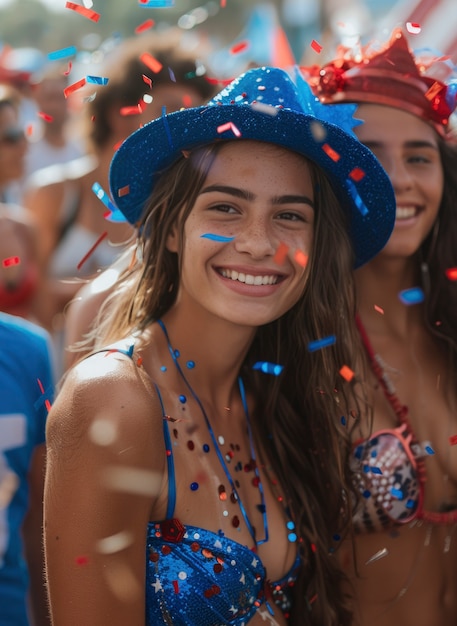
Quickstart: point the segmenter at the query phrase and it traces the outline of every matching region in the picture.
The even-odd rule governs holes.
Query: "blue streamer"
[[[88,75],[86,77],[86,82],[101,85],[105,85],[108,83],[109,79],[110,78],[96,76]]]
[[[92,190],[95,194],[110,211],[110,215],[106,217],[107,221],[114,222],[125,222],[127,221],[125,217],[113,203],[110,199],[108,194],[106,193],[98,182],[95,182],[92,187]]]
[[[270,374],[277,376],[282,372],[284,366],[264,361],[259,361],[254,364],[253,367],[254,370],[259,370],[265,373]]]
[[[220,235],[210,233],[206,233],[201,235],[201,238],[204,238],[209,239],[213,241],[224,242],[228,242],[232,241],[235,237],[228,237]]]
[[[48,59],[51,60],[56,60],[76,55],[77,51],[77,49],[74,45],[69,47],[60,49],[56,51],[48,53]]]

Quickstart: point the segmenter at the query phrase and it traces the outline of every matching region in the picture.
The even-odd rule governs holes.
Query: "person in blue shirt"
[[[0,312],[0,560],[0,626],[43,626],[50,624],[44,581],[42,530],[42,518],[45,457],[45,425],[49,406],[53,398],[53,370],[48,334],[40,327],[22,318]]]

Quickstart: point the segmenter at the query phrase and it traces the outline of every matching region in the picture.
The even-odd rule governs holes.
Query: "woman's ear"
[[[167,237],[166,243],[166,247],[168,251],[172,252],[177,253],[179,248],[178,244],[179,242],[178,232],[176,226],[173,226],[173,227]]]

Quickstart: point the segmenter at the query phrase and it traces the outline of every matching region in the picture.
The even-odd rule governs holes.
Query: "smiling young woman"
[[[394,223],[393,189],[378,162],[354,137],[309,113],[314,99],[304,83],[295,84],[284,71],[258,67],[238,78],[204,107],[172,113],[144,126],[123,143],[111,163],[110,184],[119,209],[137,229],[137,254],[105,308],[89,342],[95,351],[70,370],[49,416],[45,509],[47,576],[54,624],[180,626],[288,624],[348,625],[350,618],[339,583],[343,576],[333,555],[350,514],[346,461],[347,445],[340,416],[357,407],[351,389],[338,372],[353,362],[355,332],[352,269],[378,252],[386,242]],[[325,145],[345,156],[335,161],[314,135],[317,123],[325,136]],[[309,344],[333,336],[337,339],[322,350],[312,351]],[[349,177],[362,162],[366,177],[354,184]]]

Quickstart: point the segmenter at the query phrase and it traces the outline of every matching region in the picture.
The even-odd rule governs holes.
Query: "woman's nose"
[[[235,247],[237,251],[249,254],[252,258],[259,259],[274,255],[278,243],[272,231],[271,226],[267,220],[263,218],[250,219],[243,227],[235,239]]]

